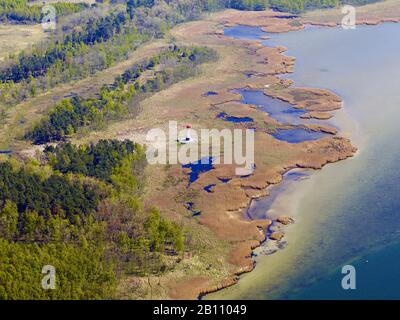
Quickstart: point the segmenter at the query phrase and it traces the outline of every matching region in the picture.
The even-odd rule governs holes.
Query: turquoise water
[[[337,112],[333,121],[341,130],[341,134],[350,138],[360,150],[354,158],[326,166],[323,170],[310,173],[309,178],[293,182],[268,205],[269,215],[287,214],[293,216],[296,222],[285,229],[285,248],[271,255],[257,254],[255,271],[243,276],[237,285],[206,297],[213,299],[400,299],[400,124],[400,61],[398,57],[400,50],[400,24],[388,24],[376,26],[361,26],[354,30],[312,27],[297,32],[275,35],[262,43],[272,46],[282,45],[288,48],[286,54],[296,57],[295,72],[285,77],[295,80],[297,86],[326,88],[336,93],[344,99],[344,109]],[[346,264],[354,265],[357,272],[357,290],[343,290],[341,286],[341,267]],[[247,31],[250,38],[260,37],[256,28],[254,37],[250,28],[241,29],[240,37],[244,38]]]

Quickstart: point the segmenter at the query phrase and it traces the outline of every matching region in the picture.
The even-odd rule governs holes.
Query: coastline
[[[289,80],[288,88],[299,90],[311,94],[315,93],[318,98],[323,97],[320,101],[319,107],[311,110],[306,109],[309,103],[300,104],[293,97],[294,95],[287,95],[281,90],[273,91],[263,89],[265,95],[291,103],[296,108],[309,110],[308,115],[314,112],[319,116],[311,116],[308,118],[315,118],[321,120],[330,119],[333,115],[326,116],[328,112],[337,110],[342,107],[342,100],[337,96],[326,90],[315,88],[296,88],[294,82]],[[197,298],[201,298],[211,293],[218,291],[236,284],[239,280],[239,276],[245,273],[251,272],[255,268],[255,263],[251,258],[251,263],[239,271],[234,273],[233,277],[219,284],[207,288],[201,289]],[[357,149],[353,148],[343,155],[336,159],[328,161],[315,166],[311,165],[297,165],[293,167],[286,168],[280,173],[280,177],[273,181],[269,181],[268,186],[276,185],[282,182],[283,176],[288,173],[297,168],[314,169],[321,169],[327,164],[343,160],[354,155]],[[259,27],[263,27],[263,31],[269,30],[277,33],[290,31],[285,29],[282,25],[278,26],[255,24],[253,19],[251,23],[244,21],[234,19],[234,23],[231,21],[225,22],[224,26],[247,25]],[[294,62],[294,58],[286,57],[292,59],[291,63],[284,64],[286,68],[281,72],[276,71],[272,73],[274,77],[284,74],[291,74]],[[262,239],[250,245],[250,255],[248,252],[246,257],[250,257],[253,250],[261,246],[267,239],[266,234]],[[266,194],[258,193],[251,197],[244,209],[247,210],[254,199],[267,196]],[[256,85],[237,86],[233,89],[244,89],[246,88],[259,90],[264,87]],[[276,50],[284,57],[285,48],[280,47]],[[325,128],[326,132],[332,133],[336,136],[337,132]],[[219,36],[224,37],[222,31],[218,30],[215,33]],[[292,31],[302,29],[302,26],[297,26]],[[324,131],[324,126],[319,126],[317,130]],[[261,46],[260,50],[264,48],[269,49],[273,49],[267,47]],[[245,108],[245,104],[241,104],[241,108]],[[271,225],[272,221],[268,220],[268,225]],[[220,103],[233,102],[231,100]],[[229,114],[237,116],[234,112]],[[236,101],[240,103],[241,99]],[[225,37],[231,40],[231,38]]]
[[[328,126],[308,128],[317,131],[332,131],[325,138],[293,144],[276,139],[270,134],[277,128],[289,128],[252,105],[242,104],[242,95],[231,91],[239,88],[266,89],[270,95],[284,92],[283,98],[290,99],[297,95],[303,96],[297,102],[302,109],[310,105],[317,105],[325,112],[340,109],[341,99],[327,90],[296,88],[291,80],[281,79],[279,75],[292,72],[295,59],[284,55],[285,47],[272,48],[263,46],[259,41],[232,39],[221,34],[221,29],[227,24],[249,20],[256,16],[265,26],[275,30],[299,30],[303,28],[297,24],[293,25],[292,19],[272,18],[278,14],[272,11],[250,12],[228,10],[209,15],[203,20],[183,24],[171,30],[171,36],[177,43],[212,47],[219,54],[219,60],[204,67],[199,76],[164,91],[144,101],[143,111],[137,119],[125,121],[108,128],[106,132],[94,132],[81,139],[75,139],[77,143],[107,137],[128,138],[144,145],[146,128],[151,128],[156,125],[165,130],[170,120],[191,124],[194,130],[205,128],[246,128],[248,124],[227,122],[216,116],[223,110],[231,116],[249,116],[255,121],[250,125],[255,128],[255,161],[257,168],[251,176],[245,177],[235,176],[235,165],[215,165],[212,170],[203,173],[188,187],[188,169],[177,166],[159,168],[152,166],[148,173],[150,186],[159,184],[160,179],[173,179],[175,183],[159,192],[159,188],[150,188],[145,195],[148,205],[156,205],[172,219],[189,227],[201,245],[206,245],[206,251],[195,251],[185,257],[175,270],[159,277],[155,276],[145,280],[129,276],[122,283],[120,292],[129,291],[129,287],[139,287],[146,293],[140,298],[159,299],[197,299],[202,296],[236,284],[240,275],[254,270],[253,250],[261,245],[266,239],[265,229],[273,222],[268,220],[247,220],[243,218],[243,210],[247,208],[252,199],[267,195],[267,187],[281,182],[285,172],[295,168],[321,169],[324,165],[352,157],[356,150],[349,140],[340,136]],[[194,217],[188,216],[187,201],[191,201],[191,209],[199,214]],[[211,192],[205,192],[204,187],[215,184]],[[211,90],[217,94],[204,95]],[[122,298],[133,298],[125,293]]]
[[[351,119],[347,119],[343,109],[343,102],[344,101],[340,100],[341,107],[334,107],[328,111],[340,110],[342,113],[340,114],[341,119],[334,121],[341,123],[338,127],[341,134],[345,133],[347,136],[350,135],[357,138],[352,140],[357,140],[357,146],[359,147],[365,143],[357,130],[353,130],[349,131],[351,125],[347,122],[352,120]],[[381,23],[390,22],[396,23],[400,22],[400,18],[370,18],[372,19],[357,20],[357,25],[376,25]],[[340,23],[321,23],[303,20],[301,21],[306,25],[315,25],[327,27],[336,27],[340,25]],[[240,23],[226,23],[224,27],[229,27],[237,25],[240,25],[256,27],[262,27],[262,25],[254,24],[254,20],[250,23],[245,21]],[[324,120],[329,119],[332,117],[337,118],[339,115],[335,114],[335,116],[331,115],[330,117],[321,116],[311,117],[319,120]],[[270,92],[268,95],[285,101],[293,103],[290,99],[284,99],[282,96],[276,95]],[[244,273],[251,272],[257,264],[254,261],[253,267],[248,270],[236,275],[238,276]],[[224,288],[212,288],[211,290],[207,291],[207,293],[213,293]],[[237,277],[236,281],[228,284],[225,288],[233,285],[237,283],[240,279]],[[266,35],[259,38],[261,39],[267,39],[270,37]],[[249,208],[253,200],[258,198],[257,196],[250,201],[248,208]],[[352,156],[356,156],[359,150],[356,150]],[[289,169],[283,174],[286,174],[294,169]],[[258,247],[263,243],[264,243],[266,239],[260,243]],[[203,291],[200,297],[202,297],[205,295]],[[292,82],[292,86],[294,86],[296,82]],[[221,30],[216,33],[221,34]],[[288,30],[283,32],[289,32]],[[286,52],[283,49],[282,52]],[[286,209],[281,211],[287,211]],[[268,218],[271,219],[270,215]],[[274,31],[269,31],[272,33]],[[291,72],[286,72],[287,74]],[[280,31],[276,32],[279,33]]]
[[[268,31],[280,33],[304,29],[304,23],[293,23],[292,19],[276,18],[277,12],[244,12],[228,10],[213,14],[200,21],[195,21],[178,26],[171,31],[171,38],[179,44],[209,46],[216,50],[221,58],[217,62],[204,66],[199,76],[165,90],[143,102],[143,113],[136,119],[123,121],[111,126],[104,131],[91,132],[81,136],[74,137],[73,142],[81,143],[106,138],[130,139],[145,145],[145,133],[156,126],[166,129],[169,120],[177,120],[180,124],[190,122],[194,129],[207,128],[245,128],[246,124],[235,124],[217,119],[216,115],[221,111],[228,111],[231,116],[251,116],[257,129],[256,140],[256,171],[252,176],[245,178],[235,176],[233,166],[219,165],[212,170],[204,173],[187,189],[188,170],[175,165],[170,168],[153,167],[148,170],[150,186],[146,192],[146,205],[156,205],[168,216],[195,232],[196,241],[200,240],[203,252],[197,249],[183,258],[177,269],[164,275],[144,279],[129,277],[121,284],[122,298],[133,298],[125,294],[130,286],[139,287],[144,291],[140,298],[161,299],[194,299],[236,284],[240,275],[254,270],[252,251],[265,241],[265,230],[272,222],[267,220],[246,221],[243,217],[243,210],[247,208],[253,199],[267,195],[267,187],[281,183],[285,172],[298,168],[320,169],[327,164],[337,162],[355,155],[356,150],[347,138],[327,126],[313,127],[317,131],[332,133],[319,141],[309,141],[294,145],[275,139],[270,135],[280,124],[266,113],[258,110],[253,106],[240,103],[243,99],[238,93],[231,93],[232,89],[245,88],[261,90],[268,95],[297,104],[299,108],[307,108],[307,101],[320,107],[316,110],[308,110],[311,118],[331,118],[330,111],[341,110],[342,100],[327,90],[311,88],[296,88],[292,80],[279,78],[280,74],[291,74],[296,59],[285,55],[286,48],[281,47],[275,48],[265,47],[258,41],[232,39],[224,36],[222,27],[235,24],[258,24]],[[195,209],[202,213],[197,217],[191,217],[185,205],[188,201],[192,201]],[[163,180],[173,179],[174,183],[163,188],[161,193],[158,187]],[[204,186],[216,183],[212,193],[204,192]],[[299,102],[294,99],[295,94],[306,95],[305,99]],[[205,97],[203,93],[214,90],[216,95]],[[221,183],[220,179],[229,179],[229,183]],[[253,75],[247,78],[246,72]]]

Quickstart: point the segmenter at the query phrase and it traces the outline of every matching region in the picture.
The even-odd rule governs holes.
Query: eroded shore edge
[[[225,22],[224,27],[228,27],[238,25],[257,27],[260,27],[264,32],[277,33],[288,32],[298,30],[304,28],[305,25],[314,25],[328,27],[336,27],[341,24],[337,22],[328,22],[324,23],[301,19],[302,25],[289,30],[285,30],[286,27],[266,25],[255,20],[251,19],[251,21],[245,18],[246,19],[240,20],[232,19],[234,20]],[[244,273],[251,272],[255,266],[254,262],[247,270],[242,270],[234,274],[234,278],[227,279],[218,285],[210,287],[205,289],[201,289],[198,298],[201,298],[210,293],[218,291],[236,284],[239,280],[239,276]],[[356,20],[358,25],[377,25],[381,23],[390,22],[399,23],[400,19],[390,18],[373,18],[369,19]],[[322,120],[328,119],[332,116],[327,116],[324,109],[322,112],[314,111],[309,112],[311,118]],[[293,103],[291,100],[270,92],[268,95],[272,97],[277,98]],[[240,86],[236,89],[260,89],[258,86],[253,87],[247,85],[247,86]],[[251,250],[253,250],[261,245],[266,239],[266,238],[257,244],[251,246]],[[354,147],[352,154],[348,154],[346,158],[354,155],[357,150]],[[223,37],[223,30],[217,30],[216,33]],[[282,175],[290,171],[296,168],[288,168]],[[286,69],[286,72],[282,72],[281,74],[287,74],[292,72]],[[284,48],[280,48],[282,54],[287,50]],[[315,169],[320,169],[326,164],[322,164],[321,168],[312,168]],[[253,198],[248,202],[250,203],[255,198]],[[334,108],[333,110],[341,108],[342,104],[339,108]],[[344,159],[339,159],[336,161],[340,161]],[[294,82],[290,85],[293,86]],[[269,36],[265,36],[266,39]],[[312,116],[314,112],[315,116]]]

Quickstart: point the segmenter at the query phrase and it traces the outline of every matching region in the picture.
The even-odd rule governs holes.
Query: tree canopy
[[[0,299],[108,299],[114,296],[118,277],[125,274],[145,275],[164,272],[168,269],[165,259],[167,255],[177,255],[184,250],[184,233],[181,226],[163,217],[157,208],[143,209],[140,197],[145,178],[144,174],[145,162],[144,151],[139,145],[130,141],[102,140],[95,144],[76,146],[68,143],[46,148],[40,163],[32,160],[22,162],[12,159],[0,163],[0,281]],[[41,288],[42,268],[46,265],[53,265],[56,271],[56,289],[47,291]]]
[[[0,21],[14,22],[19,23],[41,23],[43,16],[42,9],[43,5],[28,5],[28,0],[2,0],[0,3]],[[73,13],[78,12],[89,7],[89,5],[84,3],[78,3],[58,2],[51,5],[56,9],[56,14],[59,18],[59,16],[67,15]]]

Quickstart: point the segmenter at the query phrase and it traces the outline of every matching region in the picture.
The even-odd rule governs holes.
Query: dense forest
[[[198,65],[215,57],[215,52],[209,49],[196,47],[192,48],[181,48],[174,45],[157,55],[136,64],[117,78],[112,86],[103,86],[97,98],[84,99],[80,97],[73,97],[62,101],[52,110],[47,118],[41,120],[25,137],[37,144],[41,144],[53,141],[59,141],[77,131],[80,127],[93,125],[97,126],[109,120],[116,119],[128,114],[135,115],[138,111],[139,102],[149,95],[196,74]],[[147,77],[140,77],[145,73]]]
[[[0,21],[4,22],[25,23],[41,23],[43,16],[42,9],[43,5],[28,5],[28,0],[2,0],[0,3]],[[58,17],[78,12],[89,7],[89,5],[82,3],[77,3],[60,2],[56,3],[51,3],[56,12],[57,17]]]
[[[170,1],[136,0],[128,0],[111,7],[103,7],[99,4],[94,7],[70,15],[59,23],[59,27],[49,41],[36,45],[33,49],[24,51],[17,56],[12,56],[4,63],[0,64],[0,103],[10,106],[60,84],[83,78],[109,67],[114,63],[122,60],[142,43],[153,38],[162,37],[170,28],[178,23],[198,18],[206,11],[213,11],[225,8],[233,8],[243,10],[263,10],[269,7],[276,10],[298,13],[307,9],[336,6],[340,4],[365,4],[376,0],[205,0]]]
[[[97,43],[107,41],[114,36],[122,32],[126,19],[123,13],[112,13],[104,17],[94,18],[90,18],[87,22],[86,27],[84,31],[67,34],[62,41],[56,41],[50,45],[44,50],[36,49],[28,54],[22,53],[18,58],[16,62],[7,67],[0,70],[0,80],[4,82],[11,81],[15,83],[32,78],[36,78],[45,75],[49,68],[56,63],[62,63],[72,56],[80,51],[82,47],[95,45]]]
[[[80,299],[111,298],[114,293],[117,275],[126,274],[142,275],[167,271],[170,257],[176,256],[184,250],[183,230],[180,226],[161,217],[160,213],[155,207],[144,211],[140,198],[144,185],[144,168],[146,164],[144,152],[140,146],[129,141],[103,140],[95,144],[80,146],[61,144],[56,147],[47,147],[40,163],[32,160],[22,163],[13,159],[0,162],[0,251],[0,299],[45,299],[50,298],[64,299],[69,298]],[[41,268],[49,263],[57,269],[57,290],[42,290],[40,286]]]
[[[27,98],[34,96],[59,84],[68,82],[83,78],[109,67],[114,63],[127,58],[127,55],[144,42],[154,38],[162,37],[168,29],[176,24],[199,16],[201,12],[201,6],[188,6],[175,1],[168,3],[161,1],[149,7],[145,2],[144,6],[132,8],[118,5],[107,9],[102,7],[91,8],[64,18],[49,41],[36,45],[33,49],[22,52],[16,56],[12,56],[6,61],[0,65],[0,103],[11,106]]]
[[[126,19],[124,12],[120,10],[113,10],[109,13],[101,9],[93,8],[65,18],[58,26],[57,32],[48,41],[38,44],[31,49],[23,52],[16,56],[12,56],[0,66],[0,102],[4,105],[11,106],[27,98],[34,96],[59,84],[83,78],[109,67],[115,62],[126,58],[128,53],[150,38],[146,33],[139,34],[134,24]]]
[[[269,8],[279,11],[283,11],[295,13],[299,13],[308,10],[323,8],[330,8],[345,4],[358,5],[364,5],[370,3],[378,2],[383,0],[210,0],[206,1],[196,0],[190,4],[194,9],[194,11],[212,11],[227,8],[231,8],[241,10],[265,10]],[[153,0],[144,1],[127,0],[128,6],[132,8],[143,5],[150,7],[157,3]]]
[[[309,10],[323,8],[331,8],[346,4],[355,5],[364,5],[370,3],[378,2],[382,0],[269,0],[269,8],[279,11],[283,11],[295,13],[300,13],[306,10]]]

